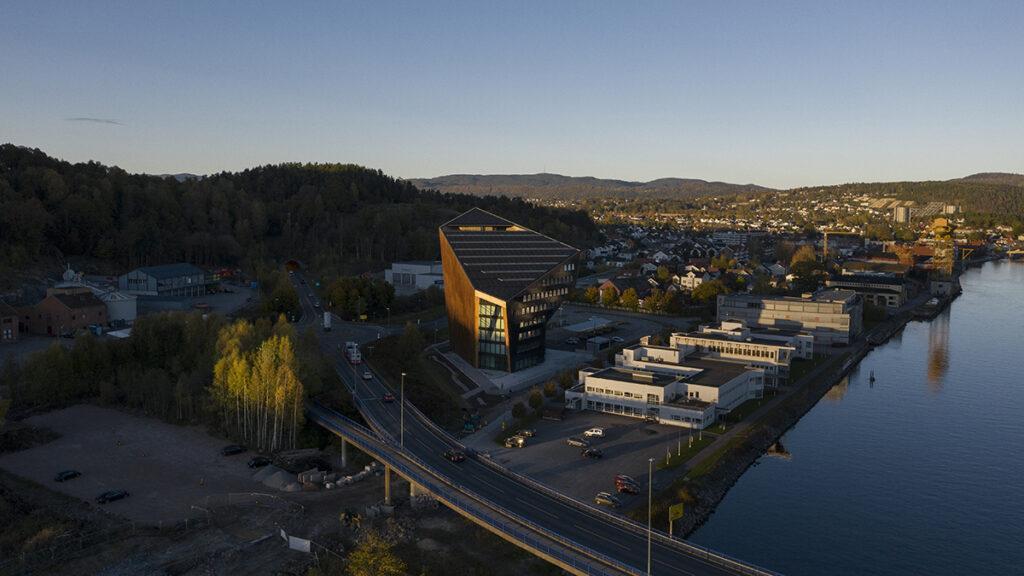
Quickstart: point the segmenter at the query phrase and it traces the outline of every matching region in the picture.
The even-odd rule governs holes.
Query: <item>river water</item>
[[[780,440],[789,457],[765,455],[738,480],[708,522],[690,537],[695,542],[791,576],[812,575],[914,575],[1024,574],[1024,264],[1002,261],[969,270],[962,277],[963,294],[940,316],[929,322],[913,322],[886,344],[872,351],[850,375],[836,386]],[[877,381],[868,381],[873,370]]]

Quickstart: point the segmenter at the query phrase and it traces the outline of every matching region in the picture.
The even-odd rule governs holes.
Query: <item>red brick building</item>
[[[54,336],[71,334],[90,325],[104,325],[108,322],[106,305],[89,290],[85,290],[68,294],[49,291],[47,296],[27,312],[24,324],[28,326],[31,333]]]

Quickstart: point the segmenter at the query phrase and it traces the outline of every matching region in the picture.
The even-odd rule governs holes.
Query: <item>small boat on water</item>
[[[876,379],[873,370],[870,372],[869,381],[873,383]]]

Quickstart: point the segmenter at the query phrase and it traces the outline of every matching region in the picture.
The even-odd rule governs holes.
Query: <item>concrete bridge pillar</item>
[[[341,464],[344,469],[348,466],[348,443],[344,437],[340,437],[341,439]]]
[[[420,494],[424,492],[416,483],[409,481],[409,495],[410,499],[413,499]]]
[[[392,505],[391,490],[391,469],[389,465],[385,465],[384,478],[384,489],[385,493],[384,498],[384,504],[389,506]]]

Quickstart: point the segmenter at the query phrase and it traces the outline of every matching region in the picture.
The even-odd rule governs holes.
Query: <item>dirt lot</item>
[[[31,417],[24,421],[32,426],[48,428],[62,435],[58,440],[26,450],[0,455],[0,468],[66,494],[91,502],[103,491],[121,489],[129,491],[131,497],[103,506],[109,511],[140,523],[170,522],[198,515],[193,505],[202,505],[206,497],[235,492],[247,492],[265,488],[252,481],[246,463],[253,454],[247,453],[230,457],[221,457],[218,450],[230,442],[208,435],[203,429],[176,426],[110,409],[89,405],[79,405]],[[76,469],[82,473],[82,477],[62,483],[53,482],[54,474],[65,469]]]
[[[676,427],[647,423],[642,420],[607,414],[586,411],[568,414],[563,421],[540,420],[534,427],[537,433],[536,437],[529,439],[526,447],[519,449],[501,448],[490,439],[489,446],[474,445],[480,449],[488,450],[494,459],[514,471],[528,476],[580,501],[590,501],[598,491],[614,491],[613,477],[617,474],[629,474],[646,487],[648,475],[648,458],[665,459],[666,450],[677,451],[679,440],[686,449],[688,430]],[[579,449],[566,445],[566,439],[571,436],[583,437],[583,432],[592,427],[604,428],[606,437],[588,439],[593,446],[603,450],[603,459],[582,458]],[[622,495],[622,500],[628,505],[639,496]]]

